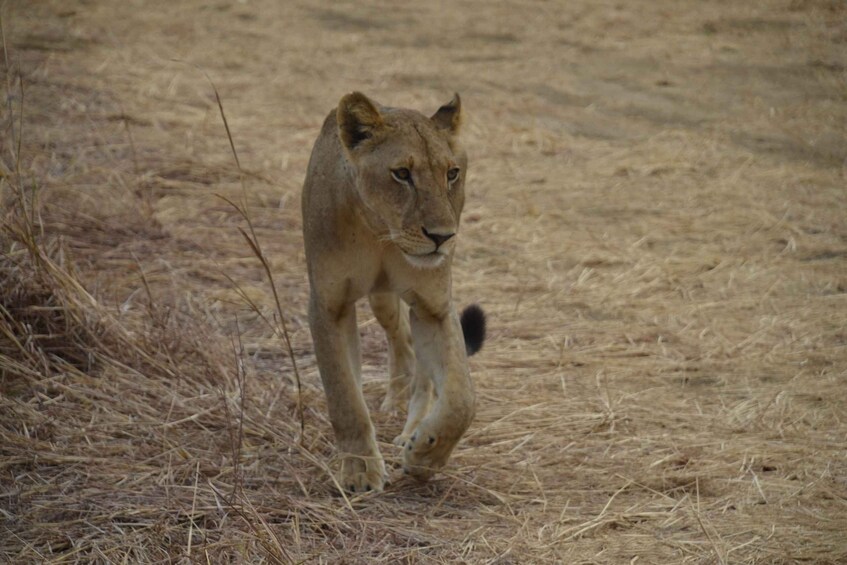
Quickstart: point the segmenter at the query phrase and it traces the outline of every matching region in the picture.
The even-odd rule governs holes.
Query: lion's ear
[[[461,100],[459,94],[455,93],[453,99],[448,103],[440,107],[436,113],[431,118],[439,128],[447,130],[453,135],[457,134],[461,125],[462,118],[461,105]]]
[[[349,150],[353,149],[365,140],[372,138],[377,130],[383,126],[383,120],[375,104],[361,92],[354,92],[344,96],[339,103],[336,116],[341,140],[345,147]]]

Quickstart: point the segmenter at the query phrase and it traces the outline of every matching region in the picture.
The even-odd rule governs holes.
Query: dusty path
[[[847,11],[835,1],[701,2],[475,2],[405,6],[387,2],[139,2],[9,2],[2,13],[13,73],[24,75],[26,168],[40,179],[49,233],[61,236],[81,278],[102,303],[131,317],[148,309],[142,271],[155,304],[179,311],[216,345],[238,333],[247,356],[246,435],[238,457],[246,504],[226,508],[213,490],[231,482],[227,449],[215,445],[217,398],[180,381],[171,392],[186,420],[158,444],[173,415],[152,418],[133,444],[146,470],[128,482],[88,465],[89,479],[69,479],[61,491],[38,478],[46,470],[23,449],[1,484],[17,497],[3,512],[0,556],[19,563],[37,559],[163,560],[202,549],[212,562],[269,560],[454,562],[835,563],[847,559],[847,388],[847,164]],[[333,456],[305,316],[306,285],[300,232],[299,191],[312,142],[327,111],[350,90],[362,90],[383,103],[431,111],[459,90],[469,114],[464,137],[471,159],[466,215],[457,256],[454,293],[460,304],[479,300],[491,314],[491,340],[471,364],[481,398],[478,418],[445,475],[425,486],[397,479],[382,497],[345,504],[318,463]],[[261,268],[239,232],[245,221],[216,193],[245,204],[272,266],[306,389],[306,449],[292,449],[293,391],[291,368],[281,342],[243,298],[272,319],[273,301]],[[367,398],[375,409],[383,391],[384,342],[370,313],[361,309]],[[79,445],[58,433],[48,448],[87,458],[123,436],[104,434]],[[243,192],[207,73],[218,89],[245,174]],[[70,517],[44,508],[86,507],[61,544],[44,532]],[[378,413],[379,437],[389,458],[400,418]],[[121,411],[121,394],[87,403],[95,429],[99,405]],[[100,496],[128,501],[119,521]],[[10,175],[9,136],[3,141],[5,175]],[[82,460],[70,459],[65,474],[82,467]],[[169,404],[150,391],[150,403]]]

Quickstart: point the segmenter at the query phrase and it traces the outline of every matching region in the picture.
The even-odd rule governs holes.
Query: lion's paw
[[[397,395],[389,391],[386,395],[380,407],[380,411],[386,413],[393,415],[399,414],[404,409],[408,402],[408,398],[403,398],[403,395]]]
[[[344,490],[352,493],[379,492],[383,490],[386,483],[387,476],[383,459],[379,456],[365,457],[348,455],[343,458],[340,472],[338,476],[339,483]]]
[[[419,427],[409,436],[400,435],[394,440],[396,445],[401,448],[404,474],[408,474],[421,481],[427,481],[440,469],[445,465],[455,443],[440,442],[438,436],[433,433],[427,433]]]
[[[396,414],[404,410],[407,406],[409,402],[410,392],[410,379],[407,377],[392,377],[387,390],[386,395],[381,405],[380,410],[387,413]]]

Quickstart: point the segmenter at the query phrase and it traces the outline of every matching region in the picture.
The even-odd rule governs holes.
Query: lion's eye
[[[453,168],[449,169],[447,173],[447,178],[449,182],[453,182],[454,181],[458,178],[460,172],[460,168]]]
[[[395,180],[402,182],[408,182],[411,178],[411,173],[408,168],[402,167],[404,168],[400,168],[391,170],[391,173]]]

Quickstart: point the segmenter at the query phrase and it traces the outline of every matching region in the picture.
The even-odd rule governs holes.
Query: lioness
[[[302,195],[303,229],[311,293],[309,311],[311,333],[341,461],[340,486],[352,492],[382,490],[386,479],[385,467],[361,389],[360,355],[355,302],[366,294],[376,317],[388,336],[391,378],[383,409],[395,409],[409,396],[407,420],[395,443],[403,449],[403,469],[418,479],[426,480],[444,465],[475,414],[475,395],[465,356],[483,345],[485,316],[476,306],[465,311],[461,324],[451,299],[451,265],[463,203],[467,159],[456,140],[461,121],[461,103],[458,95],[429,118],[415,111],[381,106],[356,91],[343,97],[326,119],[312,151]]]

